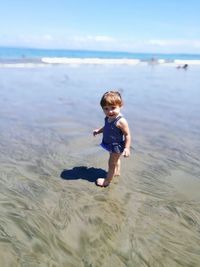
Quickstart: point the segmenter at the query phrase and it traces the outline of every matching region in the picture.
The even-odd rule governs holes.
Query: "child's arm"
[[[101,128],[93,130],[93,136],[95,136],[103,132],[104,127]]]
[[[131,136],[128,124],[125,118],[121,118],[117,123],[117,125],[116,126],[121,129],[124,135],[125,139],[125,147],[122,154],[125,157],[129,157],[130,155],[131,138]]]

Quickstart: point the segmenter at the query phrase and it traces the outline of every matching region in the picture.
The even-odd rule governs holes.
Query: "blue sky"
[[[138,52],[189,53],[200,53],[200,0],[126,0],[122,1],[116,0],[0,0],[0,46],[16,46],[46,48],[79,49],[106,50]]]

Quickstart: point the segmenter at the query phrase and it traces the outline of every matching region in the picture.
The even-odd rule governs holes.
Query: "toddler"
[[[109,185],[114,176],[120,176],[120,156],[129,157],[130,153],[131,136],[128,124],[125,118],[121,115],[120,111],[122,106],[123,106],[123,102],[120,93],[116,91],[109,91],[104,94],[101,99],[100,104],[106,116],[105,118],[105,122],[104,126],[100,128],[93,131],[93,135],[95,136],[98,134],[103,133],[103,137],[101,145],[103,148],[107,150],[110,154],[108,162],[108,172],[106,178],[98,178],[96,182],[98,186],[105,187]]]

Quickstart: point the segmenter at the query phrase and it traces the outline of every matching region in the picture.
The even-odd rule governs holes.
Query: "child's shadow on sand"
[[[81,167],[75,167],[72,169],[64,169],[62,172],[60,176],[62,179],[69,180],[76,180],[80,179],[87,180],[90,182],[96,182],[97,178],[106,178],[106,171],[100,168],[92,168],[94,167],[88,168],[84,166],[79,166]]]

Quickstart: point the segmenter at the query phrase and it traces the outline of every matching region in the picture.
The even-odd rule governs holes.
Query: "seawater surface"
[[[126,66],[109,65],[105,66],[85,65],[61,66],[57,65],[40,68],[0,68],[0,165],[0,266],[21,266],[25,267],[48,266],[54,267],[143,266],[182,266],[200,266],[200,138],[200,93],[199,66],[192,66],[185,70],[163,65],[150,66],[146,65]],[[108,154],[99,147],[101,137],[92,137],[92,130],[103,125],[104,116],[99,105],[100,98],[104,92],[114,88],[120,90],[125,102],[122,112],[129,122],[133,139],[130,159],[122,159],[122,172],[120,177],[115,178],[108,188],[100,188],[95,185],[95,180],[106,175]]]

